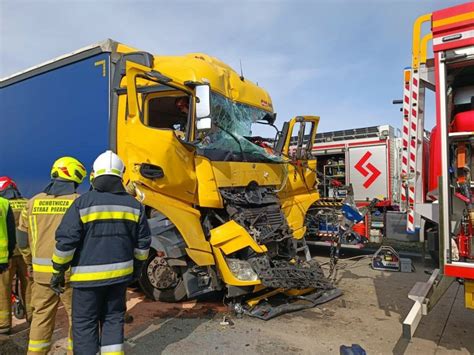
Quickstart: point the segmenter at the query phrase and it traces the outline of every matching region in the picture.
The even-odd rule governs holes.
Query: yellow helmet
[[[62,157],[57,160],[54,163],[51,170],[51,178],[55,179],[58,178],[65,180],[72,181],[80,184],[84,179],[87,174],[85,167],[76,159],[72,157]]]

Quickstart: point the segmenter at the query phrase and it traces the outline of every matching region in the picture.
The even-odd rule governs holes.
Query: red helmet
[[[0,191],[3,191],[9,188],[13,188],[18,191],[16,183],[10,178],[6,176],[2,176],[1,178],[0,176]]]

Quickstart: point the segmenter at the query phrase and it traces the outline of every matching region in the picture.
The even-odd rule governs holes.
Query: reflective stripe
[[[39,258],[35,257],[32,259],[33,263],[40,265],[52,265],[52,263],[51,259],[47,258]]]
[[[123,343],[121,344],[116,344],[104,346],[101,346],[100,350],[103,355],[103,353],[118,352],[123,351],[123,347],[124,347]]]
[[[33,257],[36,253],[37,232],[37,223],[36,216],[30,216],[29,219],[30,229],[30,233],[32,241],[32,242],[31,248],[32,252]]]
[[[33,264],[33,271],[36,272],[49,273],[53,273],[54,271],[52,266],[48,266],[44,265]]]
[[[80,208],[79,212],[81,219],[83,223],[87,223],[95,220],[114,219],[123,219],[138,222],[140,214],[140,210],[128,206],[116,205],[99,205],[81,209]]]
[[[73,350],[73,342],[71,338],[68,338],[68,343],[67,350]]]
[[[111,169],[101,169],[94,172],[94,176],[97,177],[103,174],[107,173],[107,171],[117,175],[122,176],[122,172],[120,170],[113,168],[109,168]]]
[[[79,212],[80,216],[82,217],[89,214],[100,212],[126,212],[137,215],[139,216],[140,212],[140,210],[132,207],[119,205],[96,205],[98,206],[94,206],[86,208],[80,209]]]
[[[73,258],[75,251],[75,249],[74,249],[70,251],[61,251],[56,248],[55,249],[52,259],[53,262],[59,264],[65,264],[71,261]]]
[[[38,258],[34,257],[32,261],[33,263],[33,271],[35,272],[52,273],[53,271],[52,263],[51,259],[45,258]]]
[[[110,279],[128,275],[133,273],[133,260],[118,263],[97,265],[81,266],[71,267],[71,281],[94,281],[99,280]]]
[[[43,351],[48,350],[51,344],[50,340],[29,340],[28,349],[28,351],[38,352],[42,352]]]
[[[83,223],[86,223],[98,220],[105,220],[109,219],[118,220],[129,220],[134,222],[138,222],[139,218],[139,215],[136,215],[132,213],[126,212],[96,212],[98,213],[94,213],[86,215],[80,218]]]
[[[143,261],[147,259],[148,258],[149,250],[150,249],[139,249],[135,248],[134,251],[134,257],[138,260]]]

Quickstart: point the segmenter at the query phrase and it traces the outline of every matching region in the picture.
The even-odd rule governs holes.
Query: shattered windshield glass
[[[267,143],[256,138],[252,138],[252,126],[263,119],[267,111],[244,104],[234,102],[216,93],[211,93],[211,105],[212,127],[210,131],[205,133],[198,144],[198,147],[204,155],[208,157],[212,160],[221,161],[264,161],[283,162],[282,158],[274,154],[271,146]]]

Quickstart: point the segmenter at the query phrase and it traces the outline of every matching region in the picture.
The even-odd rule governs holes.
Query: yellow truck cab
[[[242,76],[217,59],[200,53],[177,56],[155,56],[107,39],[99,44],[57,59],[2,80],[2,95],[13,101],[25,85],[39,79],[44,81],[59,72],[69,70],[67,79],[78,83],[68,100],[89,110],[89,114],[81,115],[84,125],[106,127],[105,134],[92,131],[88,147],[84,145],[77,156],[87,164],[101,151],[96,147],[104,146],[117,152],[127,165],[124,182],[128,191],[146,206],[153,235],[152,250],[144,268],[140,283],[146,295],[154,300],[175,301],[225,289],[229,298],[239,298],[267,288],[282,290],[305,290],[323,287],[330,289],[318,265],[306,255],[301,256],[299,251],[304,249],[305,216],[308,209],[319,197],[316,187],[315,160],[310,154],[319,118],[314,116],[298,116],[286,124],[274,143],[252,134],[257,124],[273,125],[276,118],[269,93]],[[81,102],[82,86],[93,91],[100,81],[101,88],[97,92],[109,109],[92,114],[93,109],[87,101]],[[99,144],[95,139],[106,134],[109,142]],[[42,105],[54,105],[52,98],[44,98]],[[79,65],[85,72],[80,80],[76,76],[81,75]],[[77,65],[77,73],[70,72]],[[12,106],[11,113],[17,115]]]

